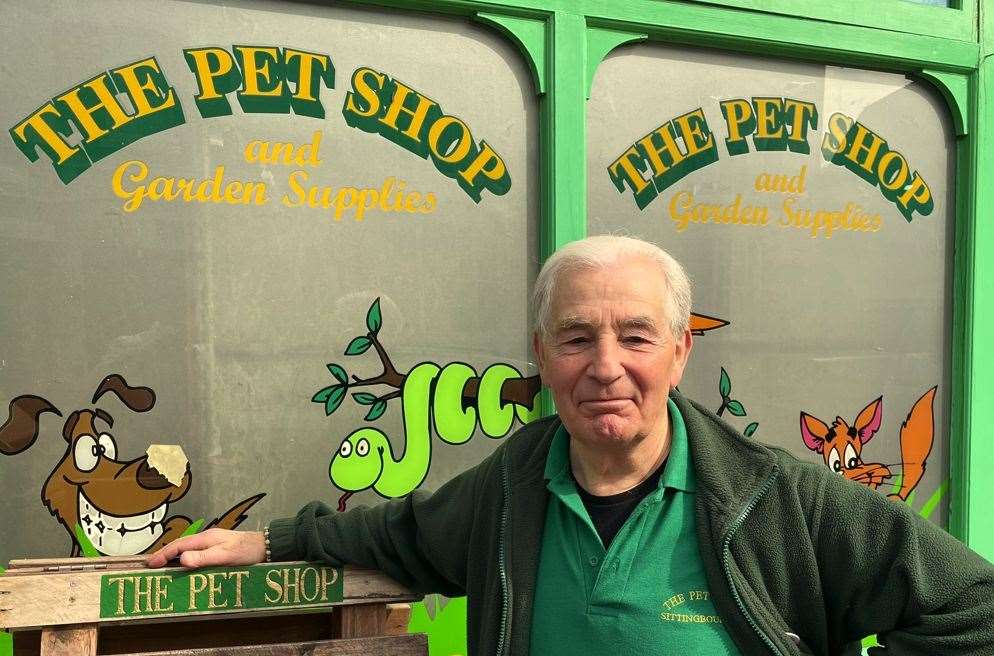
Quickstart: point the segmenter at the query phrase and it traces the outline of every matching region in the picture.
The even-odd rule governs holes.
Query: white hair
[[[664,305],[671,332],[678,339],[689,326],[692,297],[690,280],[681,264],[665,251],[656,245],[646,241],[629,237],[609,235],[599,235],[569,243],[558,250],[546,260],[537,277],[532,297],[536,331],[543,338],[548,336],[553,295],[562,274],[581,270],[602,269],[631,258],[643,258],[657,264],[666,284],[667,292]]]

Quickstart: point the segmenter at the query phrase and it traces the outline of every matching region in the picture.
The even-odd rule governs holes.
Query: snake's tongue
[[[346,509],[346,503],[348,499],[352,496],[353,492],[344,492],[339,499],[337,508],[338,512],[344,512]]]

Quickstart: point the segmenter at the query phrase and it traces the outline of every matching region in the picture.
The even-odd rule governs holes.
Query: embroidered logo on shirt
[[[672,596],[663,602],[663,609],[660,615],[660,620],[665,622],[692,623],[704,624],[711,623],[721,623],[721,618],[716,614],[711,614],[714,610],[709,598],[709,591],[703,590],[691,590],[686,593],[679,593]]]

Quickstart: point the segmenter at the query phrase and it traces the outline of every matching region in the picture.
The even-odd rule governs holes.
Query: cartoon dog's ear
[[[72,434],[75,427],[79,420],[81,413],[79,410],[74,410],[66,420],[63,426],[63,437],[68,442],[72,442]]]
[[[828,426],[823,422],[817,418],[802,411],[800,414],[800,430],[805,444],[810,450],[821,453],[825,439],[829,431]]]
[[[9,416],[7,420],[0,428],[0,453],[7,455],[13,455],[24,451],[34,443],[38,436],[40,415],[45,412],[52,412],[61,417],[61,412],[52,404],[44,398],[32,395],[24,395],[14,398],[9,405]]]
[[[91,403],[96,403],[99,398],[108,391],[112,392],[131,410],[137,412],[146,412],[154,406],[156,398],[153,390],[147,387],[131,387],[120,374],[110,374],[103,379],[93,396]]]
[[[857,416],[854,422],[854,426],[863,444],[867,443],[880,428],[882,421],[882,395],[866,406]]]

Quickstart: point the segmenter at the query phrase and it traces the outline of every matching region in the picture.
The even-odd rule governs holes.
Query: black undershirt
[[[594,495],[588,492],[574,479],[580,497],[606,550],[611,542],[630,515],[640,502],[654,490],[658,488],[659,481],[665,466],[665,460],[649,477],[632,489],[616,494],[604,496]]]

